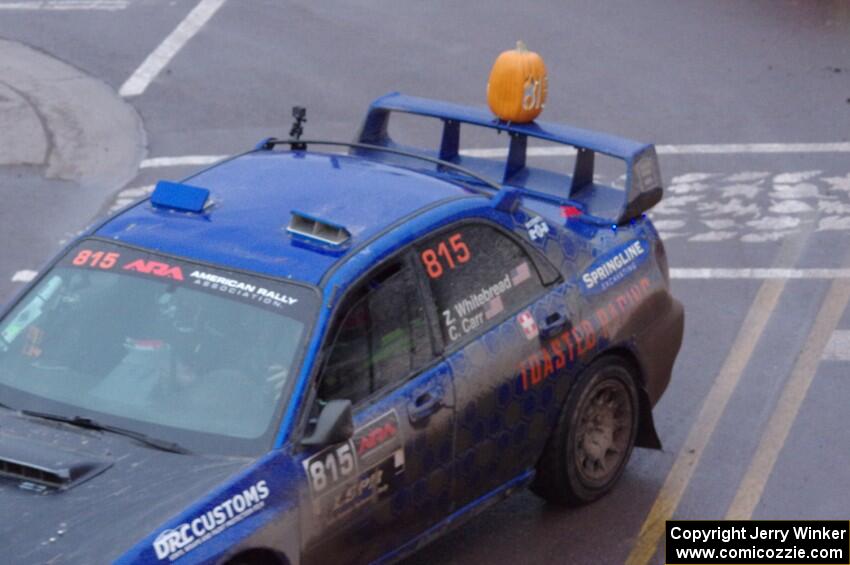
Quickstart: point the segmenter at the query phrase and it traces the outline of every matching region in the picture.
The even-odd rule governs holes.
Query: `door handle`
[[[569,329],[570,325],[569,321],[563,313],[556,311],[545,318],[539,329],[539,332],[542,338],[547,339],[551,338],[565,330]]]
[[[408,403],[408,415],[411,423],[416,423],[425,420],[442,406],[442,391],[436,388],[431,388],[417,395],[413,400]]]

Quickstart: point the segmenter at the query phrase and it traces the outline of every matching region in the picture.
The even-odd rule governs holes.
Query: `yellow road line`
[[[794,368],[784,387],[780,398],[762,435],[758,448],[727,512],[726,519],[746,520],[750,519],[761,497],[770,475],[815,375],[825,346],[840,320],[850,298],[850,281],[837,280],[832,283]]]
[[[637,541],[626,561],[627,565],[644,565],[651,560],[665,531],[665,521],[672,517],[708,443],[744,371],[785,286],[785,279],[769,279],[762,284],[750,309],[736,337],[732,348],[719,372],[685,441],[650,511],[643,524]]]

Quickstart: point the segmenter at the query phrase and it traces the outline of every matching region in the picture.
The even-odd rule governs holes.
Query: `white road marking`
[[[850,192],[850,173],[849,173],[843,177],[827,177],[823,178],[823,181],[829,184],[833,190],[838,190],[846,192]]]
[[[738,234],[734,231],[716,230],[701,233],[691,237],[688,241],[701,242],[715,242],[728,240],[733,238]]]
[[[822,358],[825,360],[850,361],[850,330],[835,330],[829,340],[824,350]]]
[[[128,188],[121,191],[118,195],[119,197],[128,198],[140,198],[149,194],[153,191],[155,185],[143,185],[145,186],[134,187]]]
[[[699,154],[760,153],[841,153],[850,152],[850,141],[837,143],[778,143],[695,145],[660,145],[655,147],[659,154],[674,154],[678,155]],[[151,168],[187,165],[209,164],[225,158],[225,156],[205,155],[190,155],[188,156],[160,157],[148,159],[142,162],[141,168]],[[531,157],[569,156],[575,154],[575,150],[569,147],[529,147],[527,154]],[[463,149],[460,154],[464,156],[490,158],[507,157],[507,149],[503,148]],[[731,182],[749,182],[761,180],[769,176],[768,172],[741,172],[726,178]],[[672,183],[692,183],[719,175],[707,173],[692,173],[672,179]],[[809,178],[804,175],[816,175],[821,171],[807,171],[800,173],[790,173],[779,175],[774,181],[778,183],[789,183],[792,178]],[[836,189],[850,191],[850,173],[845,177],[824,178],[824,182],[831,182],[835,184]]]
[[[774,184],[774,190],[770,194],[771,197],[782,199],[815,198],[820,198],[822,195],[816,185],[809,183],[800,183],[798,184]]]
[[[783,268],[670,268],[670,276],[674,279],[787,279],[817,279],[826,280],[850,278],[850,268],[817,268],[805,269]]]
[[[29,282],[33,280],[37,275],[37,271],[29,270],[23,270],[15,272],[11,279],[12,282]]]
[[[773,180],[775,183],[782,184],[786,183],[791,184],[799,183],[817,176],[822,172],[819,170],[810,170],[812,171],[807,171],[788,173],[784,173],[776,175]]]
[[[574,156],[577,150],[571,147],[557,146],[559,147],[531,147],[527,148],[527,157],[541,157]],[[461,150],[460,153],[463,156],[487,158],[498,158],[507,156],[507,148],[482,148],[480,149],[469,149]]]
[[[719,219],[715,220],[704,220],[703,223],[707,226],[713,230],[724,230],[734,228],[736,224],[734,220],[730,219]],[[653,223],[657,225],[657,221]]]
[[[819,170],[780,172],[774,175],[756,171],[728,174],[690,173],[674,177],[666,190],[667,196],[649,212],[654,221],[660,222],[660,230],[669,238],[683,237],[693,242],[709,242],[733,239],[746,243],[757,243],[778,241],[798,233],[802,229],[811,227],[813,231],[850,231],[850,175],[828,177]],[[677,220],[668,224],[667,219]]]
[[[56,11],[84,11],[91,10],[112,11],[125,10],[129,5],[131,0],[21,0],[10,2],[0,2],[0,10],[35,11],[39,10]]]
[[[108,211],[109,214],[113,213],[123,208],[128,205],[133,203],[142,198],[147,196],[153,192],[155,185],[147,185],[128,188],[121,191],[116,195],[114,200]]]
[[[833,230],[844,231],[850,230],[850,217],[828,216],[820,219],[818,226],[818,230],[821,231]]]
[[[827,143],[760,143],[738,144],[700,144],[678,145],[656,145],[657,154],[667,155],[680,154],[754,154],[763,153],[767,154],[780,153],[845,153],[850,152],[850,142],[829,142]]]
[[[229,156],[224,155],[188,155],[190,156],[170,157],[161,157],[145,159],[140,163],[139,168],[143,169],[150,168],[162,168],[184,166],[196,166],[213,164]]]
[[[728,177],[727,176],[727,181],[736,183],[739,182],[743,183],[746,182],[752,182],[760,180],[766,178],[770,174],[768,172],[754,171],[752,172],[745,172],[734,174]]]
[[[827,142],[823,143],[760,143],[738,144],[691,144],[669,145],[656,145],[656,152],[660,155],[693,155],[697,154],[710,155],[735,154],[765,154],[788,153],[850,153],[850,142]],[[570,156],[575,155],[575,149],[568,147],[528,147],[527,156],[536,157]],[[507,156],[507,148],[486,148],[484,149],[470,149],[461,151],[461,155],[489,158]]]
[[[653,223],[657,229],[662,231],[667,230],[673,230],[681,228],[685,226],[687,221],[683,220],[675,219],[668,220],[664,219],[662,220],[658,220]]]
[[[695,172],[696,173],[689,173],[674,177],[671,181],[671,183],[679,185],[686,185],[703,186],[695,183],[700,183],[700,181],[708,180],[712,177],[716,176],[716,174]]]
[[[201,0],[174,30],[145,60],[120,88],[119,93],[122,97],[128,97],[141,95],[156,77],[182,48],[209,20],[221,7],[226,0]]]

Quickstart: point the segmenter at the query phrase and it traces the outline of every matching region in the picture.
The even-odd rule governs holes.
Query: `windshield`
[[[83,242],[63,258],[0,322],[0,402],[16,409],[38,410],[66,416],[83,416],[179,443],[193,451],[233,454],[258,454],[269,447],[288,380],[294,377],[301,348],[317,297],[309,288],[182,261],[97,240]]]

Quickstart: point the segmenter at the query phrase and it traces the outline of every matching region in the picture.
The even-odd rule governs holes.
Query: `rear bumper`
[[[651,405],[655,405],[664,393],[670,381],[675,360],[680,350],[682,342],[684,329],[684,310],[682,304],[669,294],[669,307],[656,310],[662,316],[656,316],[653,322],[643,334],[638,337],[638,350],[640,354],[647,395]]]

